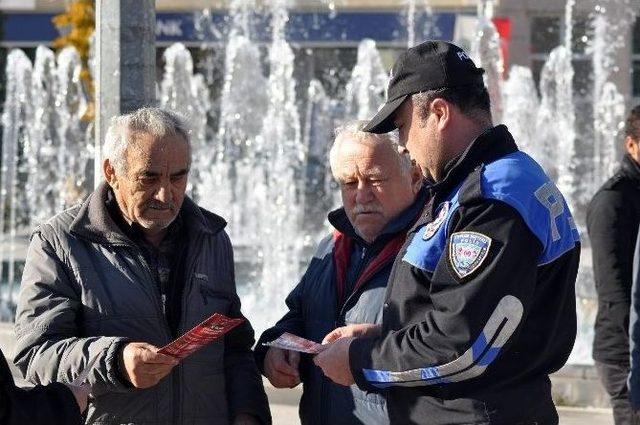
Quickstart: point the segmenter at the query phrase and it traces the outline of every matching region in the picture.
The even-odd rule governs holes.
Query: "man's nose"
[[[156,192],[155,197],[155,199],[159,201],[164,203],[168,203],[172,201],[172,194],[170,186],[170,184],[168,181],[162,183]]]
[[[364,204],[371,201],[372,197],[372,192],[369,184],[363,181],[359,181],[356,193],[356,202],[360,204]]]

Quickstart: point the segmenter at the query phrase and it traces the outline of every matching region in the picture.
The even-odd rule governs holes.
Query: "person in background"
[[[587,209],[587,227],[592,249],[594,278],[598,301],[598,309],[595,322],[595,333],[593,345],[593,357],[599,377],[610,398],[616,425],[627,425],[631,423],[631,416],[627,380],[630,371],[629,332],[633,259],[640,217],[640,106],[635,106],[626,119],[624,144],[626,152],[617,171],[594,195]]]

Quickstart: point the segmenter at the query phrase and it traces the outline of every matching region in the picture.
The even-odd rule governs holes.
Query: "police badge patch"
[[[462,279],[476,271],[487,257],[492,239],[480,233],[463,231],[452,234],[450,240],[449,253],[450,263],[458,278]]]
[[[425,231],[423,235],[423,240],[427,240],[434,236],[437,231],[445,220],[449,211],[450,204],[451,203],[447,201],[442,204],[436,218],[425,226]]]

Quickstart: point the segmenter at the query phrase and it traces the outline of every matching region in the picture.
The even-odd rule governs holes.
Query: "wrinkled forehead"
[[[126,152],[127,165],[133,169],[166,167],[171,164],[172,168],[179,167],[188,167],[190,163],[190,150],[188,142],[180,135],[175,135],[155,136],[151,134],[142,132],[131,132],[126,136],[130,139]]]
[[[393,151],[393,145],[385,142],[371,140],[371,138],[365,138],[361,140],[352,140],[344,141],[340,147],[336,160],[339,170],[338,174],[343,175],[349,175],[357,173],[364,176],[384,174],[390,174],[399,171],[399,162],[397,157],[398,153]]]

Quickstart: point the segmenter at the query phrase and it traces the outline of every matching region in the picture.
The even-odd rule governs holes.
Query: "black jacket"
[[[431,201],[409,235],[394,264],[387,290],[381,338],[355,340],[350,346],[350,366],[357,384],[364,389],[386,388],[389,413],[392,423],[413,424],[557,424],[558,416],[552,401],[548,374],[559,369],[566,361],[572,349],[576,332],[575,285],[580,249],[578,234],[567,206],[559,191],[532,159],[518,150],[506,127],[500,126],[488,130],[476,139],[464,153],[447,167],[445,178],[434,186]]]
[[[263,333],[255,349],[257,365],[264,371],[264,359],[267,349],[262,343],[273,340],[286,331],[319,342],[336,327],[361,323],[381,323],[385,289],[394,258],[403,243],[406,231],[418,215],[425,201],[426,190],[422,190],[413,205],[388,224],[380,235],[371,244],[367,244],[357,235],[342,208],[330,213],[329,220],[336,230],[335,234],[322,241],[302,279],[285,300],[289,310],[274,326]],[[363,392],[355,386],[345,387],[334,383],[323,375],[322,371],[313,362],[311,356],[302,354],[300,372],[304,388],[300,406],[300,415],[302,424],[326,425],[389,424],[385,401],[381,395]],[[357,287],[340,307],[337,276],[341,268],[345,279],[345,293],[349,293],[348,287]]]
[[[625,155],[617,172],[596,193],[590,203],[587,212],[587,226],[592,248],[594,277],[598,299],[598,312],[596,317],[593,350],[593,358],[598,361],[610,364],[629,364],[629,348],[628,337],[633,255],[640,219],[640,167],[629,155]]]
[[[15,384],[8,365],[4,356],[0,350],[0,425],[78,425],[83,423],[78,405],[71,390],[61,383],[54,383],[44,386],[39,385],[31,389],[19,389]]]

